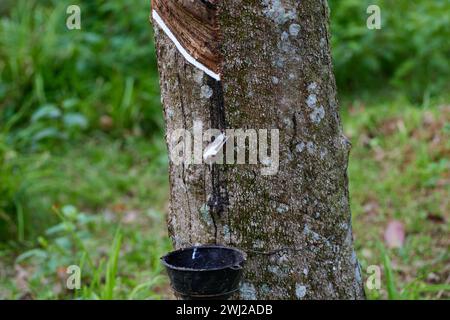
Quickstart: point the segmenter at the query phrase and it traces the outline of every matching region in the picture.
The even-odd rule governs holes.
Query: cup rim
[[[246,262],[247,256],[245,252],[237,248],[223,245],[195,245],[197,246],[192,246],[172,251],[168,253],[160,258],[162,264],[171,270],[184,271],[202,272],[209,271],[215,271],[227,269],[238,266],[242,269],[242,265]],[[169,263],[166,260],[168,257],[188,250],[192,250],[197,249],[224,249],[237,252],[240,256],[239,261],[235,263],[231,263],[220,267],[200,269],[185,267],[176,266]]]

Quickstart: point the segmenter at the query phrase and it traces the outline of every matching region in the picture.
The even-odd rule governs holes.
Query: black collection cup
[[[162,263],[166,268],[171,284],[172,288],[177,296],[182,299],[187,300],[227,299],[239,289],[239,285],[243,272],[243,268],[246,258],[245,253],[237,249],[230,247],[215,245],[205,245],[186,248],[171,252],[161,258]]]

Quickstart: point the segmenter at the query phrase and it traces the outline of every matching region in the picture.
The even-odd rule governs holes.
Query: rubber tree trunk
[[[221,81],[217,81],[187,61],[161,27],[154,22],[162,99],[166,124],[166,136],[169,149],[174,147],[169,137],[173,131],[182,128],[193,131],[194,121],[201,121],[206,129],[211,128],[222,130],[229,128],[279,129],[279,171],[272,175],[262,174],[263,163],[242,165],[214,164],[170,165],[170,207],[168,221],[169,233],[176,248],[199,244],[219,243],[236,247],[247,252],[248,256],[244,280],[236,299],[364,299],[361,272],[353,246],[347,172],[350,144],[342,132],[330,51],[330,34],[328,29],[329,11],[326,0],[193,1],[185,0],[164,1],[186,7],[202,4],[215,11],[218,27],[212,31],[219,33],[204,41],[220,63]],[[195,28],[195,23],[184,23],[175,19],[189,19],[193,15],[169,14],[167,19],[172,19],[171,26],[176,36],[183,37],[183,28]],[[195,48],[189,51],[195,55]]]

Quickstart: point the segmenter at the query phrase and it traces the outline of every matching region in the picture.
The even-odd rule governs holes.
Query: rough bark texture
[[[233,1],[217,1],[223,61],[222,82],[216,82],[186,62],[166,35],[155,25],[158,60],[167,134],[178,128],[192,129],[194,119],[201,121],[207,126],[218,129],[231,128],[280,129],[280,162],[278,175],[262,176],[258,165],[170,165],[171,202],[168,223],[171,237],[176,248],[197,244],[218,243],[238,247],[248,253],[245,278],[237,299],[358,299],[364,296],[360,269],[353,246],[348,188],[347,167],[350,144],[342,132],[336,95],[336,88],[332,67],[328,21],[329,15],[326,0],[237,0]]]

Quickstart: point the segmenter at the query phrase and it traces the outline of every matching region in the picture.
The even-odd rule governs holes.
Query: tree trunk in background
[[[348,188],[347,168],[350,143],[343,135],[339,114],[332,64],[328,26],[329,13],[326,0],[303,0],[211,1],[216,6],[220,36],[220,50],[223,59],[221,83],[216,81],[186,61],[166,34],[154,23],[167,137],[176,129],[185,128],[192,131],[193,121],[202,121],[206,129],[211,128],[221,129],[230,128],[279,129],[279,172],[274,175],[261,175],[261,165],[180,165],[170,164],[170,176],[171,196],[168,222],[170,235],[176,248],[199,244],[216,243],[234,246],[248,253],[245,276],[238,299],[364,299],[361,272],[353,246]]]

